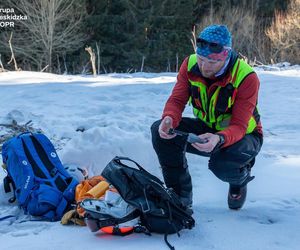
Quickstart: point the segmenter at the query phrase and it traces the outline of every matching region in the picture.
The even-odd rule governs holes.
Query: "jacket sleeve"
[[[183,112],[186,104],[187,104],[189,97],[189,85],[187,72],[187,68],[188,58],[186,58],[183,62],[180,68],[179,72],[177,76],[177,81],[173,89],[171,94],[166,103],[163,111],[162,118],[166,116],[170,116],[173,120],[173,127],[176,128],[179,124],[181,120],[182,116],[182,112]]]
[[[260,83],[256,73],[252,73],[245,78],[241,84],[238,89],[237,95],[232,110],[232,116],[229,127],[222,131],[217,134],[223,134],[225,138],[225,142],[222,147],[230,146],[231,145],[243,138],[246,133],[247,127],[248,127],[248,123],[252,115],[257,103],[258,96],[258,92]]]

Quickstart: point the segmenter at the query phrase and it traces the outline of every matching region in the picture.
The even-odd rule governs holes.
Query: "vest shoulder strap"
[[[190,72],[193,67],[197,62],[197,55],[195,54],[193,54],[189,56],[188,63],[188,72]]]
[[[238,59],[235,64],[232,70],[231,77],[233,85],[236,88],[240,87],[239,86],[246,76],[253,72],[254,72],[253,68],[247,63],[243,60],[242,59]]]

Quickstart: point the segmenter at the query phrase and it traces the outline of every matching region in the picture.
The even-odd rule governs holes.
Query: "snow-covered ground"
[[[176,73],[148,74],[139,73],[133,74],[117,74],[101,75],[96,78],[77,76],[61,76],[43,73],[23,72],[0,73],[0,124],[10,123],[13,118],[21,125],[32,119],[34,128],[41,128],[60,150],[58,152],[63,163],[73,163],[88,168],[90,176],[98,174],[115,155],[127,156],[137,161],[154,174],[161,177],[156,156],[151,144],[149,128],[154,121],[160,118],[163,107],[176,80]],[[259,106],[265,133],[264,145],[253,170],[256,179],[248,185],[248,200],[241,211],[231,211],[227,207],[228,184],[220,182],[207,168],[207,158],[192,155],[188,155],[189,165],[194,187],[194,216],[197,226],[192,230],[182,230],[180,239],[175,235],[169,236],[169,240],[177,249],[256,250],[276,250],[299,249],[300,241],[299,233],[300,225],[300,123],[299,109],[300,105],[300,68],[286,66],[287,70],[269,71],[257,70],[261,83]],[[134,234],[124,237],[115,237],[98,233],[93,235],[87,227],[63,226],[58,222],[28,221],[16,205],[8,205],[6,197],[0,189],[0,217],[13,214],[18,217],[0,221],[0,249],[24,250],[45,249],[144,249],[168,249],[163,240],[163,236],[154,234],[150,237],[142,234]],[[186,107],[185,115],[191,116],[190,107]],[[0,130],[0,135],[7,133],[3,126]],[[76,131],[78,128],[86,130],[84,132]]]

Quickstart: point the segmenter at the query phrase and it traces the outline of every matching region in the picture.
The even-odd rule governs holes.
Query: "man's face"
[[[224,66],[225,62],[226,61],[222,61],[212,60],[207,58],[199,55],[197,55],[197,61],[199,69],[203,76],[207,78],[211,78],[215,76],[216,73],[220,71],[220,69]]]

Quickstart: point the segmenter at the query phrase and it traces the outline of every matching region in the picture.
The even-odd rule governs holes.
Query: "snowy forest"
[[[233,47],[237,51],[253,65],[259,65],[287,61],[291,63],[299,63],[299,18],[300,0],[294,0],[197,0],[190,1],[186,0],[100,0],[0,0],[0,70],[22,70],[52,72],[59,74],[68,73],[75,74],[106,73],[117,72],[121,73],[144,72],[176,72],[183,59],[193,52],[193,40],[202,28],[213,23],[225,23],[233,34]],[[9,23],[7,16],[15,16],[12,27]],[[15,59],[11,60],[12,52]]]

